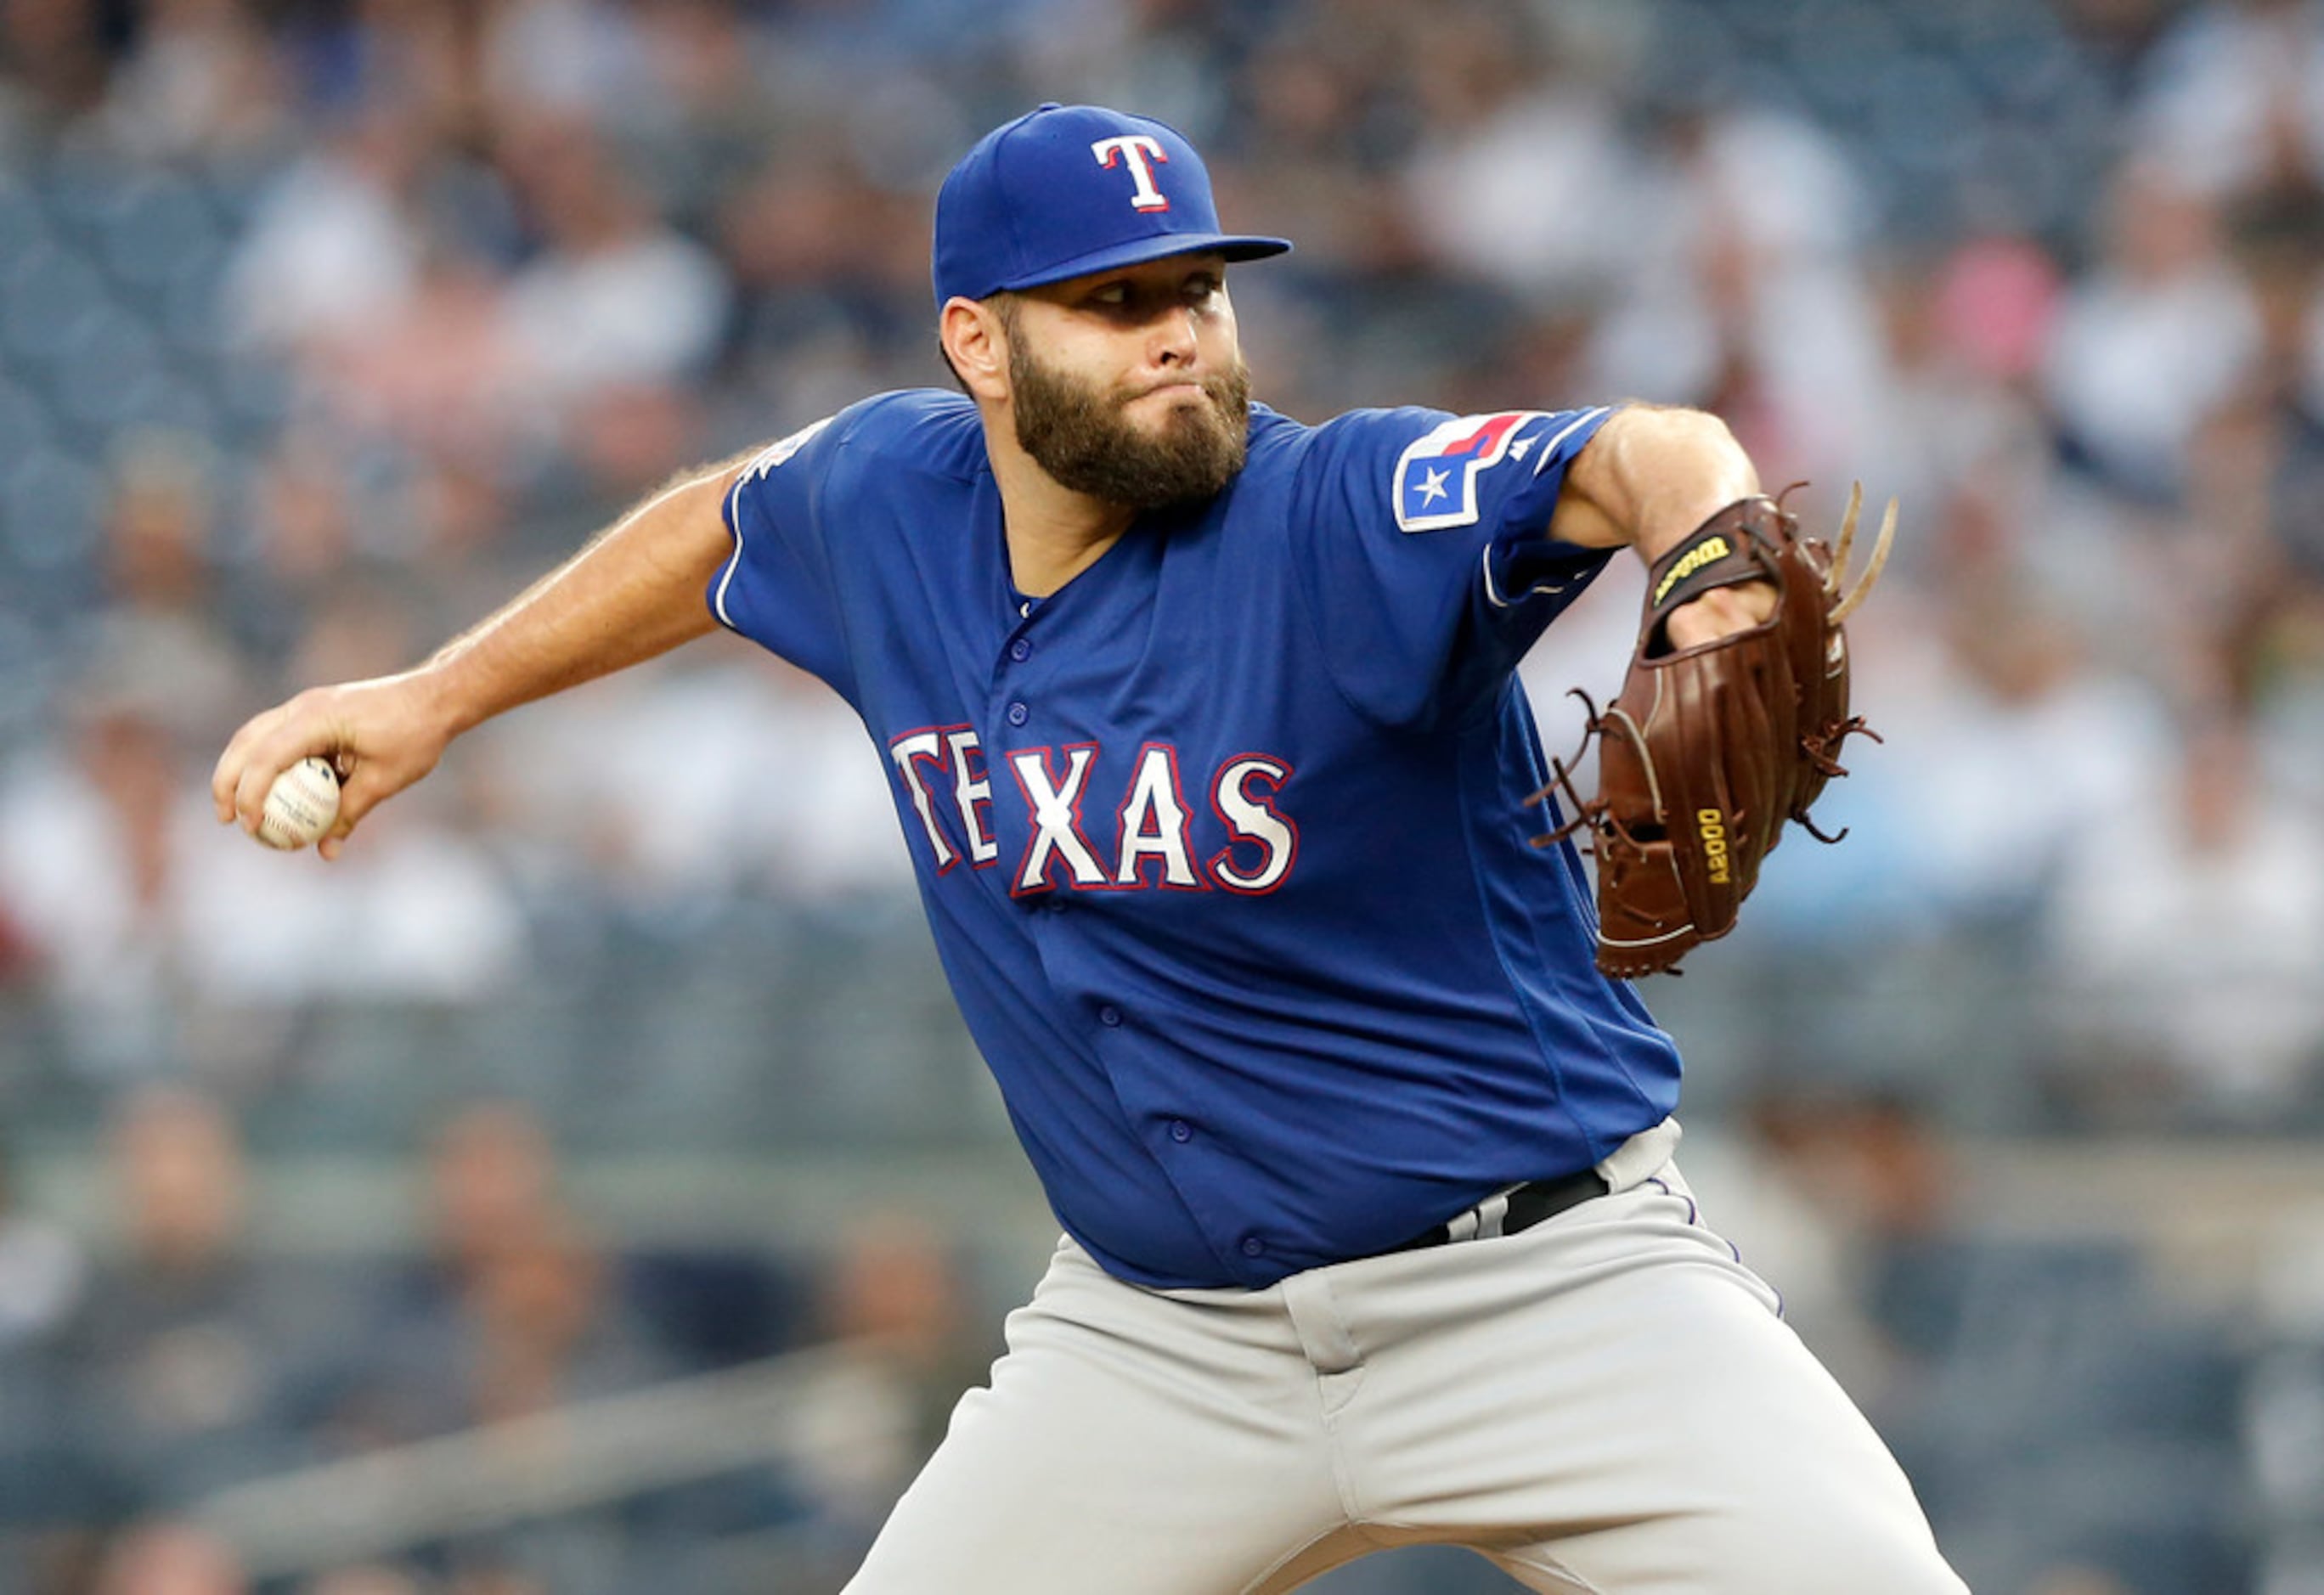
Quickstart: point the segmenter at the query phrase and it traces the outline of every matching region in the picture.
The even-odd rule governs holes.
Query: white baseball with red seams
[[[316,843],[327,833],[338,816],[341,787],[331,763],[321,758],[309,756],[278,775],[268,793],[256,836],[263,844],[281,850],[296,850]]]

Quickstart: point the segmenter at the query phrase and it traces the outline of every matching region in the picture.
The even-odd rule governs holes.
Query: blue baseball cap
[[[936,202],[932,279],[938,308],[954,296],[973,299],[1176,254],[1215,251],[1238,262],[1277,254],[1293,247],[1286,239],[1222,233],[1206,168],[1185,136],[1161,122],[1094,106],[1052,103],[999,127],[978,142],[947,176]]]

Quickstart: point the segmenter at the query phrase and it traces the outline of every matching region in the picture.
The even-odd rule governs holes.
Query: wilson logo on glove
[[[1724,536],[1714,535],[1692,547],[1656,584],[1649,603],[1660,604],[1672,587],[1690,575],[1717,560],[1732,557],[1732,547]]]
[[[1604,713],[1577,690],[1589,712],[1583,746],[1598,745],[1600,790],[1585,801],[1574,790],[1569,763],[1553,761],[1553,779],[1527,800],[1538,804],[1561,792],[1574,805],[1572,818],[1534,843],[1542,847],[1589,828],[1598,872],[1598,968],[1620,979],[1673,969],[1694,945],[1726,935],[1788,820],[1831,844],[1809,815],[1828,779],[1847,774],[1835,755],[1851,733],[1878,736],[1849,710],[1849,668],[1842,623],[1871,590],[1887,559],[1897,520],[1892,499],[1862,577],[1843,594],[1862,499],[1860,484],[1850,493],[1836,550],[1798,533],[1797,521],[1777,501],[1757,496],[1725,507],[1660,558],[1651,573],[1640,638],[1618,696]],[[1761,623],[1683,650],[1669,647],[1665,625],[1673,611],[1715,587],[1765,581],[1776,591],[1775,612]]]

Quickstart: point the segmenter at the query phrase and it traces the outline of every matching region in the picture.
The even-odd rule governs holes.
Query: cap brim
[[[1037,287],[1124,266],[1186,254],[1217,253],[1230,262],[1247,262],[1285,254],[1294,247],[1288,240],[1259,235],[1167,234],[1148,236],[1093,252],[1024,273],[995,286],[994,292]]]

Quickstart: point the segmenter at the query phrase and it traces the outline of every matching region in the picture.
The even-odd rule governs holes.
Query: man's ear
[[[1007,332],[992,304],[956,296],[947,300],[941,314],[940,337],[944,352],[969,396],[981,401],[1002,402],[1009,397]]]

